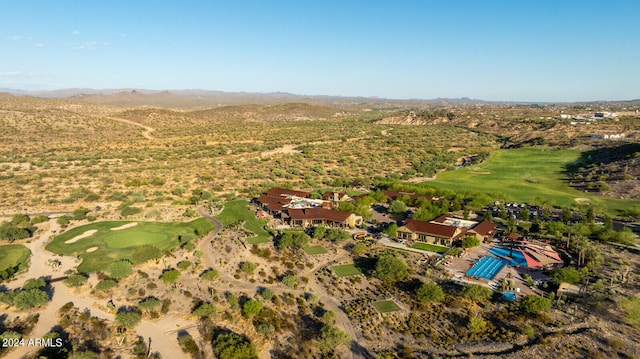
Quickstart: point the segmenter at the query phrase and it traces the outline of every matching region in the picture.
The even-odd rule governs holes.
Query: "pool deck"
[[[519,295],[540,294],[535,290],[533,290],[527,286],[520,273],[529,273],[535,279],[539,279],[546,278],[542,273],[524,268],[517,269],[510,266],[503,267],[495,276],[492,280],[482,279],[477,279],[465,277],[464,274],[471,268],[474,260],[478,260],[486,255],[496,257],[488,253],[494,244],[486,244],[482,243],[481,245],[471,248],[470,253],[466,256],[462,258],[453,258],[450,266],[445,267],[457,280],[466,283],[475,284],[479,284],[487,286],[489,282],[498,282],[507,277],[509,273],[516,281],[517,287],[521,289]]]

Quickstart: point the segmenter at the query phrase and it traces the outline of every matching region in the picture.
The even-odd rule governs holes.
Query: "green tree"
[[[212,281],[218,278],[220,274],[218,270],[214,269],[208,269],[201,274],[201,278],[210,281]]]
[[[146,310],[150,311],[154,309],[162,306],[162,302],[158,299],[153,297],[147,297],[149,298],[142,299],[138,301],[138,303],[137,307],[141,310]]]
[[[139,324],[142,318],[140,311],[136,308],[129,308],[121,307],[118,311],[115,317],[115,323],[122,327],[129,328],[133,328]]]
[[[95,287],[95,291],[104,291],[112,288],[117,286],[117,282],[115,280],[111,279],[105,279],[97,283]]]
[[[420,302],[425,304],[435,302],[441,302],[444,298],[444,293],[442,289],[438,284],[434,282],[424,283],[419,286],[416,291],[416,294]]]
[[[407,209],[406,203],[400,200],[395,200],[390,203],[389,207],[389,211],[392,215],[399,216],[404,215]]]
[[[22,288],[23,290],[34,289],[34,288],[39,289],[43,288],[46,286],[46,282],[43,277],[36,278],[38,279],[33,278],[26,280]]]
[[[213,304],[209,303],[203,303],[191,312],[193,315],[199,317],[208,317],[213,315],[217,313],[217,309]]]
[[[246,317],[252,317],[259,314],[262,309],[263,305],[261,302],[253,299],[250,300],[244,303],[242,310],[243,315]]]
[[[246,274],[251,275],[254,273],[258,265],[255,263],[246,261],[241,263],[241,270],[245,272]]]
[[[275,293],[274,291],[268,288],[264,288],[260,291],[260,295],[266,300],[270,300],[274,297]]]
[[[91,212],[90,211],[89,209],[83,207],[75,209],[72,213],[72,216],[74,220],[82,220],[87,218],[87,213]]]
[[[385,230],[385,232],[388,236],[393,238],[397,237],[398,225],[395,223],[390,223]]]
[[[298,286],[298,278],[295,276],[291,275],[287,275],[283,277],[282,282],[289,287],[293,287],[294,288]]]
[[[521,220],[525,221],[529,221],[530,214],[529,210],[525,207],[524,209],[523,207],[520,213],[520,216]]]
[[[214,353],[218,359],[257,359],[258,357],[256,348],[248,339],[235,333],[221,333],[213,340],[213,349]]]
[[[339,229],[330,228],[326,233],[324,238],[333,242],[342,242],[349,239],[351,237],[349,233],[349,232]]]
[[[280,237],[277,244],[278,249],[281,250],[292,247],[299,249],[301,249],[308,245],[310,239],[308,235],[301,231],[285,231]]]
[[[49,298],[48,294],[44,291],[36,288],[26,290],[22,290],[17,293],[13,299],[13,304],[16,308],[21,309],[29,309],[47,304],[49,302]]]
[[[480,241],[477,237],[473,236],[466,236],[462,241],[462,247],[465,248],[471,248],[480,245]]]
[[[358,243],[354,245],[353,249],[353,253],[359,256],[360,256],[366,252],[367,251],[367,247],[366,244],[362,243]]]
[[[485,332],[487,328],[487,323],[485,320],[478,316],[471,316],[467,325],[467,329],[468,328],[470,332],[478,334]]]
[[[108,273],[110,277],[117,280],[125,278],[132,274],[133,265],[127,260],[120,260],[111,263],[107,269],[107,273]]]
[[[160,278],[163,281],[168,284],[172,284],[176,282],[179,278],[181,274],[179,270],[174,269],[164,271]]]
[[[549,233],[553,234],[558,241],[562,240],[564,231],[566,230],[566,226],[561,222],[551,222],[547,225],[547,229]]]
[[[79,274],[73,274],[68,277],[68,278],[64,280],[64,284],[68,286],[69,287],[77,287],[82,285],[87,282],[87,278],[83,275]]]
[[[340,345],[349,343],[351,339],[347,333],[340,329],[332,325],[326,324],[321,328],[320,337],[316,346],[322,350],[331,351],[335,350],[336,347]]]
[[[386,254],[378,258],[375,269],[375,274],[377,278],[385,282],[396,282],[405,278],[408,276],[408,268],[406,264],[400,259],[390,254]]]
[[[313,229],[313,238],[316,239],[320,239],[324,238],[325,234],[326,234],[327,228],[321,225],[319,225]]]
[[[528,295],[523,298],[520,302],[520,309],[527,313],[535,314],[551,309],[551,299],[545,298],[535,295]]]
[[[490,289],[484,286],[477,284],[470,284],[464,288],[462,292],[462,296],[475,302],[487,302],[491,297],[493,293]]]
[[[583,276],[581,272],[576,269],[572,267],[564,267],[558,269],[549,276],[552,282],[559,285],[560,283],[564,282],[572,284],[577,284],[581,282]]]

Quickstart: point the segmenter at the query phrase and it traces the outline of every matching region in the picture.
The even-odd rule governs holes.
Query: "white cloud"
[[[76,44],[75,42],[71,48],[74,50],[96,50],[98,43],[97,41],[85,41],[77,43]]]
[[[43,47],[46,46],[42,43],[36,43],[35,46],[39,47]]]
[[[3,71],[5,72],[0,71],[0,77],[20,77],[24,78],[33,77],[37,77],[42,76],[42,74],[26,72],[12,71]]]
[[[122,37],[126,37],[129,35],[126,33],[120,33],[120,36]]]
[[[76,30],[77,31],[73,31],[72,34],[73,35],[80,35],[80,32]]]

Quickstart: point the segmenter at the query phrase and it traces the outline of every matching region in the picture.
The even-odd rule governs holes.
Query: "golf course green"
[[[549,204],[564,207],[572,207],[580,204],[591,204],[603,212],[613,215],[618,215],[622,210],[640,206],[640,201],[634,200],[625,200],[603,196],[592,193],[580,191],[570,187],[565,176],[567,166],[579,165],[581,152],[576,150],[562,150],[532,147],[526,148],[493,151],[488,159],[482,163],[438,174],[435,180],[426,183],[430,186],[458,191],[467,190],[500,195],[511,201],[534,203],[545,202]]]
[[[270,241],[270,234],[264,229],[265,223],[257,218],[253,212],[248,209],[249,202],[245,200],[232,200],[224,203],[224,207],[222,212],[215,217],[222,222],[224,226],[227,226],[238,221],[243,221],[243,228],[254,233],[255,237],[250,237],[246,239],[247,243],[254,244],[266,243]]]
[[[22,271],[26,268],[29,258],[31,254],[31,251],[23,245],[19,244],[0,245],[0,273],[7,270],[11,273]],[[6,274],[10,276],[8,272]],[[0,276],[0,280],[2,279]]]
[[[97,222],[71,229],[56,237],[46,246],[47,250],[60,255],[75,256],[82,258],[82,262],[78,268],[78,272],[90,272],[106,269],[111,262],[123,259],[131,259],[133,252],[142,246],[150,245],[159,249],[162,253],[210,232],[215,226],[205,218],[200,218],[190,222],[173,222],[169,223],[155,222],[137,222],[117,221]]]

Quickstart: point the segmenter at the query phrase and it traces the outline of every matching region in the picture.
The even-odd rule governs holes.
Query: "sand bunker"
[[[95,251],[99,248],[97,247],[93,247],[89,248],[85,251],[88,253],[90,253]]]
[[[469,173],[482,175],[486,175],[491,174],[491,172],[485,171],[469,171]]]
[[[575,201],[579,204],[590,204],[591,202],[592,201],[588,198],[575,198]]]
[[[137,225],[139,223],[135,222],[132,222],[134,223],[129,223],[118,227],[110,228],[110,230],[115,230],[113,231],[120,230],[121,230],[129,228]]]
[[[66,244],[71,244],[76,242],[81,239],[89,237],[97,232],[96,228],[92,230],[89,230],[80,235],[76,236],[75,237],[64,242]]]

